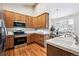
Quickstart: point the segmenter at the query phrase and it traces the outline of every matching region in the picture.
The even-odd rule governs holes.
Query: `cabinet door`
[[[36,34],[36,37],[35,42],[36,42],[42,46],[44,46],[44,35],[38,34]]]
[[[31,42],[35,42],[35,38],[36,40],[35,35],[36,34],[31,34],[30,36],[30,40]]]
[[[9,38],[7,36],[6,41],[6,49],[9,49]]]
[[[27,29],[29,26],[29,16],[25,16],[25,21]]]
[[[25,16],[25,21],[27,29],[28,28],[32,28],[32,19],[34,19],[30,16]]]
[[[28,18],[28,27],[31,28],[32,28],[32,17],[30,15]]]
[[[27,40],[31,43],[34,42],[36,42],[37,36],[36,34],[30,34],[29,37],[31,39]]]
[[[5,24],[7,28],[12,28],[13,26],[14,17],[14,13],[9,11],[4,11],[4,14]]]
[[[46,28],[48,25],[48,20],[47,22],[48,18],[48,13],[45,13],[39,16],[38,17],[38,21],[37,19],[38,24],[38,28]]]
[[[31,39],[29,34],[28,33],[26,40],[27,38],[27,44],[31,43],[30,39]]]
[[[9,48],[13,48],[14,46],[14,40],[13,36],[9,36]]]
[[[22,18],[20,20],[25,23],[26,16],[24,15],[19,16]]]
[[[21,14],[15,13],[14,18],[15,16],[15,21],[21,21]]]
[[[32,28],[37,28],[37,17],[33,17],[32,24]]]
[[[14,41],[13,36],[7,36],[6,43],[6,49],[9,49],[14,47]]]

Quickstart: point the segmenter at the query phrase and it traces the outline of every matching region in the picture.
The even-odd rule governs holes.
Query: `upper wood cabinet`
[[[9,11],[5,11],[4,14],[6,27],[8,28],[12,28],[13,26],[13,22],[16,21],[20,21],[25,23],[27,28],[44,28],[42,29],[47,28],[48,28],[49,19],[47,18],[49,18],[49,14],[48,13],[44,13],[38,16],[34,17],[21,14]]]
[[[31,28],[32,28],[32,23],[33,19],[32,16],[26,16],[25,19],[26,27]]]
[[[37,17],[33,17],[32,20],[32,28],[37,28],[37,22],[38,24],[37,20]]]
[[[20,18],[21,16],[20,21],[21,21],[25,23],[26,17],[25,15],[21,15]]]
[[[14,15],[15,19],[13,20],[17,21],[21,21],[21,15],[17,13],[14,13]]]
[[[13,26],[14,17],[14,13],[9,11],[5,11],[4,14],[4,18],[6,27],[8,28],[12,28]]]
[[[46,13],[43,13],[43,14],[37,17],[37,23],[38,21],[37,26],[39,28],[48,28],[48,21],[49,23],[48,19],[48,15],[50,14]]]
[[[27,16],[25,16],[25,19],[26,27],[28,27],[29,21],[29,17]]]
[[[33,21],[32,16],[28,16],[28,27],[31,28],[32,28],[32,19]]]
[[[49,24],[48,26],[49,20],[49,14],[48,13],[44,13],[36,17],[32,17],[32,28],[48,28]]]

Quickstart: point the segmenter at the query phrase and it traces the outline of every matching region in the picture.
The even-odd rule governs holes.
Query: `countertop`
[[[47,35],[45,34],[49,34],[51,33],[47,30],[31,30],[27,31],[23,31],[27,34],[31,34],[35,33],[38,34],[42,34]],[[7,35],[14,35],[13,31],[7,31]]]
[[[46,40],[46,46],[48,44],[56,47],[64,50],[74,54],[79,56],[79,49],[76,49],[72,47],[65,45],[61,45],[55,42],[54,40],[57,39],[62,39],[58,37],[52,39]],[[68,45],[70,44],[69,42]],[[61,43],[60,41],[59,43]]]

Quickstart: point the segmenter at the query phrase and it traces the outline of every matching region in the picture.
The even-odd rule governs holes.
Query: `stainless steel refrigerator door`
[[[4,27],[0,27],[0,55],[4,55],[5,47],[6,36],[5,29]]]

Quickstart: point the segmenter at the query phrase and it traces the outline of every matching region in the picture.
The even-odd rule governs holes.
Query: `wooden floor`
[[[30,44],[26,46],[19,48],[13,49],[6,51],[6,56],[46,56],[46,48],[43,47],[35,43],[31,44]]]

